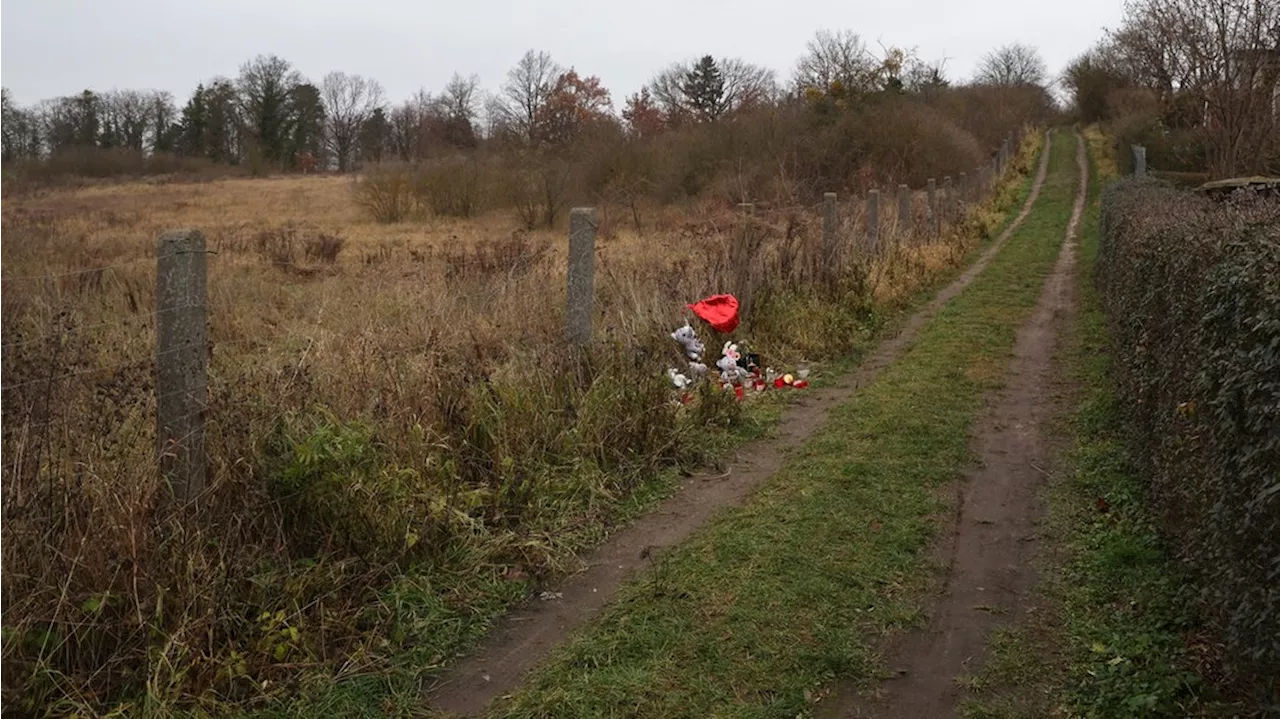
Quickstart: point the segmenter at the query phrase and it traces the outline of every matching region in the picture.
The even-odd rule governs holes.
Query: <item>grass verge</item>
[[[906,354],[850,402],[834,410],[829,421],[745,506],[723,513],[684,545],[663,557],[645,577],[630,584],[602,617],[555,653],[518,693],[493,711],[511,717],[594,716],[795,716],[809,710],[832,679],[871,679],[876,670],[872,652],[880,634],[918,622],[921,590],[930,582],[928,548],[937,517],[947,506],[935,488],[953,479],[969,459],[968,433],[984,393],[994,385],[1012,349],[1016,330],[1033,309],[1042,282],[1052,266],[1071,211],[1075,181],[1072,136],[1059,133],[1052,151],[1050,174],[1034,212],[977,281],[935,316]]]
[[[1136,718],[1141,717],[1242,716],[1241,708],[1215,699],[1209,674],[1211,646],[1198,632],[1192,602],[1178,568],[1167,553],[1143,497],[1141,480],[1133,473],[1109,374],[1110,355],[1105,321],[1092,280],[1098,247],[1098,200],[1102,184],[1114,176],[1116,166],[1106,139],[1094,127],[1085,132],[1094,176],[1103,180],[1093,184],[1080,231],[1080,259],[1077,279],[1080,308],[1075,324],[1067,330],[1055,364],[1070,407],[1055,424],[1066,440],[1055,463],[1058,470],[1047,492],[1048,521],[1035,605],[1017,625],[994,635],[988,664],[966,683],[972,694],[961,712],[966,719],[1030,719],[1048,716]]]
[[[270,717],[351,716],[410,716],[421,710],[419,678],[431,675],[480,640],[497,617],[538,587],[527,581],[514,582],[492,572],[407,572],[381,597],[397,622],[387,634],[387,652],[393,656],[390,671],[332,674],[316,672],[305,676],[289,690],[289,700],[272,702],[256,711],[255,716]],[[960,230],[982,238],[981,242],[968,241],[969,251],[962,261],[926,284],[907,301],[877,307],[852,352],[826,365],[814,384],[818,387],[855,366],[869,349],[973,261],[1024,203],[1030,188],[1042,135],[1030,132],[1019,150],[1017,164],[1021,171],[1004,178],[990,202],[977,209]],[[565,525],[557,543],[577,551],[598,543],[607,536],[609,528],[619,525],[650,508],[667,495],[677,479],[675,470],[647,479],[636,492],[611,509],[608,520]],[[715,462],[733,448],[765,432],[777,423],[790,396],[783,394],[753,404],[728,431],[707,435],[700,443],[700,451],[708,461]],[[457,557],[449,566],[467,566],[477,564]],[[554,582],[558,575],[539,577],[540,582]]]

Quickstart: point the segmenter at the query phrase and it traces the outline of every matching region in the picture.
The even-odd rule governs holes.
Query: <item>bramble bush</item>
[[[1275,702],[1280,674],[1280,200],[1242,192],[1221,203],[1150,180],[1129,179],[1108,188],[1103,197],[1097,278],[1114,344],[1118,390],[1149,495],[1172,540],[1197,579],[1201,599],[1224,644],[1224,662],[1237,681],[1252,682]]]

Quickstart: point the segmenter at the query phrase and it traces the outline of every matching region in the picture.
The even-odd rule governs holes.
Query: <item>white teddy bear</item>
[[[746,379],[749,373],[737,363],[740,355],[736,344],[730,341],[725,343],[722,352],[723,356],[717,361],[716,365],[721,371],[721,380],[728,384],[738,383]]]

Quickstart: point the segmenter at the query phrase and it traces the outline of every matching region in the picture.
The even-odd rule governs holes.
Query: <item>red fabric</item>
[[[728,333],[736,329],[739,323],[738,309],[739,305],[736,297],[730,294],[712,296],[687,306],[699,317],[708,323],[717,333]]]

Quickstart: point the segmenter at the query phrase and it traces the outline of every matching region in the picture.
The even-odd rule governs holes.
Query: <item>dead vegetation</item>
[[[450,655],[474,637],[477,606],[500,606],[568,568],[574,552],[616,516],[621,502],[665,468],[703,462],[709,437],[741,422],[739,405],[710,391],[688,408],[674,408],[664,370],[679,359],[668,335],[689,300],[719,291],[740,292],[751,308],[737,337],[777,364],[835,357],[860,343],[891,309],[956,265],[1012,203],[1016,177],[934,238],[897,232],[883,205],[880,247],[862,243],[863,198],[840,203],[840,249],[823,284],[818,206],[761,202],[750,216],[717,200],[673,206],[618,203],[599,244],[597,342],[585,353],[568,352],[563,341],[564,243],[561,230],[529,229],[518,213],[479,213],[448,200],[415,223],[382,224],[365,219],[359,187],[337,178],[284,178],[187,185],[117,185],[23,197],[5,202],[4,358],[4,701],[23,714],[103,713],[118,707],[164,713],[183,706],[257,702],[287,688],[300,671],[364,671],[408,644]],[[172,509],[157,478],[154,451],[154,236],[172,226],[199,226],[209,238],[211,366],[207,445],[212,483],[199,518]]]

